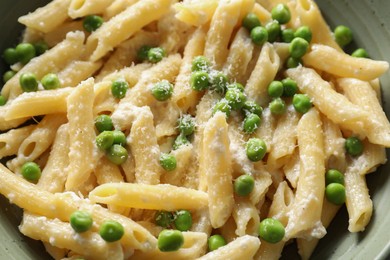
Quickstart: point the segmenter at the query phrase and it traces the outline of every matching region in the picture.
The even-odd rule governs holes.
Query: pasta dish
[[[295,241],[302,259],[309,259],[319,240],[326,235],[326,229],[342,205],[347,205],[349,232],[363,232],[372,217],[373,206],[364,177],[387,161],[385,148],[390,146],[390,124],[382,108],[379,79],[389,68],[388,62],[371,59],[362,47],[350,54],[346,51],[353,38],[351,30],[345,24],[330,29],[314,0],[53,0],[49,4],[18,18],[25,27],[20,44],[1,50],[9,69],[4,75],[0,99],[0,193],[23,210],[23,219],[19,227],[21,234],[42,241],[47,252],[56,259],[279,259],[284,246]]]

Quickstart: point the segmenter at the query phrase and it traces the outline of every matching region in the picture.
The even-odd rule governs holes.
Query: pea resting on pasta
[[[41,79],[41,83],[45,89],[56,89],[60,87],[61,85],[61,83],[57,75],[53,73],[50,73],[46,75]]]
[[[174,220],[174,215],[171,213],[173,212],[161,211],[157,211],[155,217],[155,223],[159,226],[164,227],[162,228],[167,228],[172,224]]]
[[[3,82],[5,83],[11,79],[12,77],[16,75],[16,72],[12,70],[10,70],[8,71],[3,74]]]
[[[259,234],[261,238],[270,243],[277,243],[281,241],[284,238],[285,232],[284,226],[277,220],[272,218],[267,218],[263,220],[262,220],[259,227]]]
[[[254,28],[262,25],[259,19],[256,15],[257,14],[252,13],[248,13],[244,18],[242,22],[243,25],[246,29],[250,31]]]
[[[208,245],[209,251],[213,251],[216,250],[221,247],[226,245],[226,242],[224,238],[220,235],[212,235],[208,240]]]
[[[197,71],[208,71],[211,65],[210,61],[205,57],[203,56],[196,56],[192,61],[192,66],[191,68],[192,72]]]
[[[19,80],[22,90],[26,92],[30,92],[37,91],[38,89],[38,81],[36,75],[32,73],[25,73],[20,76]]]
[[[106,241],[109,242],[113,242],[117,241],[122,238],[122,237],[124,234],[124,228],[119,222],[111,220],[106,220],[108,221],[103,222],[99,229],[99,233],[102,238]]]
[[[162,231],[161,231],[158,237],[158,248],[163,252],[177,251],[183,244],[184,240],[183,236],[181,232],[177,230],[164,230]]]
[[[48,243],[65,258],[80,256],[86,259],[166,259],[170,257],[184,259],[226,259],[278,258],[286,241],[296,240],[302,259],[308,259],[339,207],[346,202],[349,230],[353,232],[364,231],[373,210],[364,175],[386,162],[385,147],[390,147],[390,125],[380,106],[377,78],[388,70],[388,62],[370,60],[366,51],[360,47],[350,55],[341,50],[353,40],[351,29],[344,25],[331,31],[312,0],[262,3],[250,1],[198,1],[142,0],[123,6],[107,1],[85,1],[74,11],[75,0],[54,2],[19,19],[27,28],[20,43],[3,50],[3,59],[7,65],[0,102],[4,106],[0,113],[0,155],[7,167],[0,166],[0,193],[25,210],[20,229],[24,235]]]
[[[96,129],[100,132],[106,131],[110,131],[114,128],[111,117],[108,115],[103,114],[98,116],[95,119],[95,125]]]
[[[92,227],[93,221],[92,217],[91,216],[88,212],[82,211],[74,211],[70,217],[70,223],[73,229],[78,233],[86,232],[87,231]]]
[[[180,231],[189,231],[192,225],[192,216],[190,212],[186,210],[181,210],[176,212],[175,213],[175,217],[174,222],[175,228],[179,230]]]

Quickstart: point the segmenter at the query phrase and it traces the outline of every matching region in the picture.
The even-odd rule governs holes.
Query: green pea
[[[129,85],[126,81],[122,79],[114,80],[111,86],[111,91],[112,95],[116,98],[121,99],[125,97],[128,89],[129,89]]]
[[[359,48],[355,50],[351,55],[352,57],[363,58],[369,58],[368,54],[366,50],[362,48]]]
[[[203,71],[194,71],[196,72],[192,72],[190,79],[190,85],[193,90],[200,91],[206,90],[209,87],[210,83],[209,75],[207,72]]]
[[[235,180],[234,185],[234,190],[237,195],[242,196],[247,196],[253,191],[255,182],[254,183],[254,178],[250,175],[245,174],[240,176]]]
[[[101,27],[104,22],[103,18],[101,16],[95,15],[89,15],[85,17],[83,21],[83,25],[84,29],[88,32],[92,32],[96,30]]]
[[[113,144],[117,144],[123,146],[123,148],[126,144],[126,136],[122,131],[118,130],[114,130],[113,132],[112,130],[114,139]]]
[[[158,241],[157,242],[159,250],[163,252],[167,252],[176,251],[180,249],[183,246],[184,242],[184,238],[182,233],[178,230],[168,230],[164,229],[166,230],[161,231],[158,237]]]
[[[309,47],[309,44],[305,39],[301,38],[297,37],[299,38],[294,38],[292,42],[290,43],[289,50],[291,57],[298,59],[305,55]]]
[[[41,170],[39,166],[39,165],[34,162],[27,162],[25,163],[24,163],[21,169],[21,173],[24,178],[29,181],[35,182],[38,181],[41,176]]]
[[[187,114],[182,116],[179,121],[178,127],[181,133],[186,136],[191,135],[195,130],[195,123],[194,119],[191,115]]]
[[[280,115],[285,113],[286,111],[286,105],[284,100],[280,98],[277,98],[275,99],[269,103],[269,107],[272,114],[276,115]]]
[[[161,101],[165,101],[169,99],[172,96],[173,92],[173,85],[169,82],[167,80],[163,80],[155,84],[151,91],[152,91],[152,95],[154,96],[156,100]]]
[[[168,171],[172,171],[176,169],[176,166],[177,164],[175,156],[171,154],[162,153],[159,160],[160,164],[164,170]]]
[[[273,98],[276,98],[282,96],[284,88],[282,82],[280,81],[273,81],[269,84],[268,89],[268,95]]]
[[[283,85],[283,96],[287,97],[291,97],[295,95],[296,94],[298,90],[298,86],[296,82],[296,81],[293,80],[289,78],[286,78],[281,81]]]
[[[211,84],[210,89],[214,90],[218,93],[220,94],[224,94],[226,91],[228,84],[228,80],[227,76],[223,73],[221,72],[219,72],[209,78],[211,78]]]
[[[220,235],[213,235],[209,237],[208,241],[208,245],[209,251],[213,251],[221,247],[226,245],[227,244],[224,238]]]
[[[137,59],[140,61],[148,60],[148,54],[149,50],[153,47],[146,45],[142,46],[141,47],[138,51],[137,54]]]
[[[294,36],[296,38],[300,38],[304,39],[309,43],[311,42],[312,38],[312,33],[311,29],[307,26],[301,26],[295,31]]]
[[[328,201],[336,205],[342,205],[345,201],[346,197],[345,188],[342,184],[338,183],[332,183],[328,185],[327,185],[325,190],[325,194]]]
[[[345,148],[348,154],[349,154],[352,156],[357,156],[362,154],[363,152],[364,147],[362,141],[358,138],[353,136],[348,138],[347,138],[345,142]]]
[[[208,71],[211,65],[210,61],[205,57],[203,56],[196,56],[192,61],[192,66],[191,68],[192,72],[199,71]]]
[[[6,104],[7,100],[4,96],[0,95],[0,106],[4,106]]]
[[[238,90],[234,89],[230,89],[226,92],[225,96],[225,100],[226,99],[229,106],[234,110],[238,110],[242,108],[243,107],[246,100],[246,98],[245,94]]]
[[[96,144],[99,149],[104,151],[111,148],[114,143],[114,136],[112,131],[102,131],[96,138]]]
[[[94,123],[96,128],[99,132],[107,131],[111,131],[113,128],[113,123],[111,117],[107,115],[103,114],[98,116],[97,116]]]
[[[9,65],[12,65],[18,62],[19,60],[18,55],[15,48],[7,48],[3,53],[3,58],[5,62]]]
[[[49,48],[48,44],[47,43],[43,41],[40,41],[33,44],[33,45],[35,49],[36,53],[37,56],[41,55],[46,52]]]
[[[35,74],[28,72],[26,73],[24,73],[20,76],[19,81],[21,87],[24,92],[33,92],[38,90],[38,81]]]
[[[225,113],[226,117],[229,117],[231,112],[231,107],[227,101],[228,100],[223,99],[222,100],[215,104],[215,105],[213,109],[213,114],[214,114],[219,111]]]
[[[241,84],[237,82],[233,83],[232,83],[227,86],[227,87],[228,90],[232,89],[236,89],[243,93],[244,93],[244,86]]]
[[[19,60],[22,64],[27,64],[30,60],[36,56],[36,52],[34,47],[32,44],[28,43],[21,43],[17,45],[15,49]]]
[[[50,73],[46,75],[41,79],[41,83],[44,88],[44,89],[48,90],[60,88],[61,87],[61,83],[57,75],[53,73]]]
[[[126,149],[122,146],[118,144],[114,144],[108,149],[106,155],[109,160],[113,163],[117,165],[121,165],[122,164],[126,161],[128,157],[128,153]]]
[[[165,51],[160,47],[154,47],[150,49],[149,48],[148,55],[148,60],[153,63],[157,63],[163,59],[166,55]]]
[[[280,35],[281,33],[281,27],[278,21],[274,20],[268,23],[267,23],[265,27],[268,33],[268,41],[272,43],[276,41]]]
[[[11,79],[15,74],[16,76],[16,72],[11,70],[8,71],[3,74],[3,82],[5,83]]]
[[[284,4],[277,4],[271,11],[271,13],[272,19],[276,20],[280,23],[278,24],[285,24],[289,22],[291,18],[291,14],[289,8]]]
[[[110,242],[114,242],[119,240],[123,237],[124,233],[124,228],[122,224],[116,221],[112,220],[106,220],[106,221],[102,223],[99,229],[99,234],[105,241]]]
[[[27,180],[32,181],[38,181],[41,175],[41,170],[39,166],[39,165],[34,162],[27,162],[25,163],[24,163],[21,169],[21,173],[23,177]]]
[[[175,140],[173,146],[173,150],[176,150],[183,145],[185,145],[190,144],[189,140],[187,138],[184,134],[179,134]]]
[[[190,212],[186,210],[180,210],[176,212],[176,215],[174,221],[175,228],[181,231],[189,231],[192,225],[192,217]]]
[[[168,228],[174,220],[174,217],[172,213],[171,212],[163,211],[157,211],[155,215],[155,223],[159,226],[163,227],[164,228]]]
[[[243,110],[246,115],[255,114],[261,117],[263,109],[262,108],[262,107],[255,102],[253,101],[247,101],[244,103]]]
[[[244,120],[243,127],[244,131],[249,134],[250,134],[256,131],[256,129],[260,126],[261,122],[261,118],[256,114],[249,114]]]
[[[269,35],[268,37],[268,33],[267,29],[261,26],[256,26],[258,27],[253,28],[250,33],[250,37],[251,37],[253,43],[260,46],[267,42]]]
[[[338,43],[340,47],[343,47],[347,45],[351,42],[352,42],[353,38],[352,30],[348,27],[343,25],[340,25],[335,28],[334,33],[335,39],[337,43]]]
[[[87,231],[92,227],[93,221],[91,214],[85,211],[75,211],[71,214],[70,219],[70,224],[74,231],[78,233],[82,233]]]
[[[246,146],[246,154],[249,160],[253,161],[254,162],[259,161],[263,159],[267,151],[267,147],[265,142],[261,139],[257,138],[251,138],[247,141]]]
[[[309,111],[312,106],[312,103],[310,99],[307,95],[303,94],[295,94],[292,102],[294,107],[296,111],[303,114]]]
[[[246,28],[249,31],[256,27],[261,26],[261,23],[259,19],[256,15],[257,14],[252,13],[248,13],[243,19],[242,24],[242,26]]]
[[[282,41],[286,43],[290,43],[295,37],[294,34],[294,30],[292,29],[283,29],[281,33]]]
[[[326,173],[325,175],[326,185],[328,185],[332,183],[338,183],[344,185],[344,178],[343,174],[339,171],[335,169],[329,169]]]
[[[298,58],[297,60],[297,58],[289,57],[286,62],[286,66],[289,70],[290,68],[294,68],[298,67],[302,62],[301,59]]]
[[[281,241],[284,237],[285,233],[285,229],[283,225],[277,220],[272,218],[266,218],[260,222],[259,229],[259,234],[260,238],[270,243],[277,243]]]

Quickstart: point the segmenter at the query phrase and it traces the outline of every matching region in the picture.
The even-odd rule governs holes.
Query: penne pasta
[[[305,65],[313,67],[317,69],[340,77],[355,78],[362,80],[372,80],[377,78],[383,74],[388,70],[389,66],[388,62],[384,61],[376,61],[364,58],[356,58],[344,53],[342,53],[328,46],[320,44],[315,44],[311,47],[311,51],[302,58]]]
[[[36,92],[27,92],[22,94],[15,99],[10,105],[5,115],[5,120],[11,120],[42,115],[48,114],[63,113],[67,112],[67,99],[69,95],[73,92],[73,89],[68,87],[56,90],[48,90]]]
[[[272,45],[267,42],[262,48],[255,67],[246,84],[245,93],[258,103],[263,106],[269,101],[269,97],[267,91],[268,86],[275,77],[280,65],[280,59]]]
[[[287,215],[289,216],[288,223],[286,227],[286,240],[295,237],[311,237],[320,238],[324,236],[326,232],[321,222],[321,211],[325,188],[325,168],[323,138],[323,132],[321,127],[321,123],[318,111],[311,109],[308,113],[304,114],[300,120],[297,129],[300,161],[301,160],[300,174],[297,185],[297,189],[294,201]]]
[[[69,149],[69,143],[68,124],[64,124],[58,128],[52,147],[48,160],[45,167],[42,171],[42,175],[37,184],[37,186],[43,189],[53,193],[58,192],[63,192],[65,188],[65,184],[67,176],[67,168],[69,164],[69,155],[68,157]]]
[[[139,113],[132,126],[128,141],[130,148],[134,156],[135,164],[135,182],[149,184],[157,184],[160,182],[161,168],[159,164],[160,152],[157,141],[156,135],[156,131],[153,124],[153,115],[148,107],[142,107],[139,112]]]
[[[296,131],[291,129],[296,129],[298,124],[299,118],[298,114],[292,106],[289,106],[286,113],[281,116],[278,121],[276,128],[273,134],[272,141],[271,150],[268,157],[267,164],[268,169],[278,169],[284,166],[293,153],[296,146],[296,141],[297,135]]]
[[[2,158],[8,156],[15,155],[18,151],[19,146],[20,146],[25,139],[33,132],[36,126],[32,125],[31,125],[16,129],[12,129],[9,131],[5,133],[0,134],[0,158]]]
[[[144,26],[153,21],[159,18],[168,11],[171,0],[162,0],[157,2],[150,0],[146,0],[144,1],[140,1],[130,6],[122,12],[105,23],[97,30],[91,34],[87,41],[87,48],[91,53],[90,61],[95,61],[101,58],[115,47],[138,31]]]
[[[234,202],[233,198],[232,179],[232,171],[229,150],[228,126],[225,118],[225,114],[221,113],[216,113],[207,123],[204,132],[202,152],[207,155],[201,162],[205,165],[201,166],[208,184],[208,200],[211,225],[215,228],[221,227],[226,222],[232,211]]]
[[[367,112],[351,102],[343,95],[332,89],[331,85],[322,79],[314,70],[302,67],[294,69],[287,70],[287,75],[298,82],[298,88],[304,93],[308,95],[315,106],[328,118],[339,125],[343,128],[350,130],[355,133],[364,135],[364,122],[370,116]]]
[[[259,239],[253,236],[245,235],[234,240],[228,244],[214,251],[210,252],[202,257],[198,258],[200,260],[206,260],[210,259],[220,260],[228,258],[233,260],[246,259],[250,259],[253,257],[260,245]]]
[[[349,223],[348,230],[351,232],[356,232],[363,231],[371,218],[373,211],[373,204],[369,194],[366,182],[365,177],[360,171],[360,167],[357,166],[358,161],[355,160],[348,165],[344,175],[345,181],[346,203],[348,213],[349,217]]]
[[[95,135],[93,123],[93,112],[92,108],[94,95],[93,88],[94,80],[91,78],[79,84],[74,92],[67,98],[67,112],[69,123],[69,140],[70,144],[69,151],[69,164],[67,169],[68,173],[68,177],[65,184],[65,190],[71,190],[78,189],[79,186],[88,179],[92,171],[96,158],[93,157],[95,148]]]
[[[254,46],[252,42],[246,29],[242,27],[236,34],[231,44],[227,58],[225,65],[224,63],[223,71],[232,81],[244,83],[246,79],[244,79],[245,74],[248,65],[252,57]]]
[[[207,201],[208,197],[206,193],[196,190],[173,186],[168,184],[159,184],[155,185],[145,184],[119,183],[107,183],[97,187],[90,193],[89,198],[91,201],[113,205],[136,208],[147,209],[173,210],[182,209],[199,209],[207,206]]]
[[[191,72],[192,61],[194,57],[199,56],[203,54],[205,41],[205,34],[204,29],[200,28],[194,32],[194,33],[187,44],[183,55],[183,59],[178,76],[177,76],[173,94],[172,99],[177,105],[181,111],[185,112],[189,110],[190,108],[194,109],[200,98],[200,94],[192,89],[189,83],[190,76]]]
[[[115,1],[113,0],[92,0],[94,1],[88,0],[71,0],[68,10],[68,15],[73,19],[90,15],[103,13],[106,9],[108,7]]]
[[[344,92],[344,93],[351,102],[363,108],[370,113],[370,117],[369,117],[364,121],[367,138],[373,143],[382,145],[388,147],[390,146],[390,125],[384,112],[377,98],[375,91],[368,82],[361,81],[356,79],[350,79],[344,78],[337,81],[338,85]]]
[[[204,56],[209,59],[212,63],[215,69],[220,69],[223,65],[228,54],[228,45],[230,41],[231,35],[235,25],[238,21],[240,13],[240,1],[232,0],[234,1],[219,1],[218,5],[212,18],[210,24],[210,28],[207,34],[206,39],[205,45]],[[228,23],[224,20],[228,17],[229,21]]]
[[[181,21],[182,21],[191,25],[198,26],[204,25],[210,21],[218,5],[218,0],[207,1],[201,0],[202,1],[182,2],[178,3],[174,5],[176,12],[176,18]]]
[[[71,0],[55,0],[43,7],[39,8],[34,12],[28,14],[19,18],[18,21],[23,24],[30,28],[46,33],[52,31],[58,26],[62,24],[68,17],[67,9],[70,4]]]
[[[54,114],[52,115],[47,115],[35,128],[28,137],[23,140],[18,149],[17,156],[13,159],[7,162],[7,166],[14,169],[16,171],[20,172],[19,169],[24,163],[36,160],[42,154],[49,148],[55,137],[57,129],[65,122],[65,117],[60,114]]]

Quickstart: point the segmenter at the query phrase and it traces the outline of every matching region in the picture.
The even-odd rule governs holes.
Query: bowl
[[[374,213],[371,221],[364,232],[358,233],[349,233],[347,229],[348,225],[348,217],[345,207],[341,209],[328,229],[328,234],[321,240],[312,257],[314,259],[388,259],[390,255],[390,234],[388,230],[390,226],[390,204],[388,200],[390,196],[390,161],[386,165],[382,166],[374,173],[367,176],[367,180],[374,206]],[[361,0],[357,1],[339,0],[316,0],[325,18],[332,28],[339,24],[347,25],[353,30],[355,47],[364,47],[373,59],[390,61],[390,1],[380,0]],[[0,259],[51,259],[40,242],[23,236],[18,229],[21,219],[21,210],[15,206],[10,204],[6,198],[0,196]],[[0,37],[0,51],[17,43],[24,27],[17,23],[18,17],[46,4],[48,0],[0,0],[0,25],[2,37]],[[384,110],[390,116],[390,72],[381,77]],[[294,259],[299,258],[293,244],[283,251],[282,259]],[[1,60],[0,65],[0,76],[4,73],[7,67]]]

